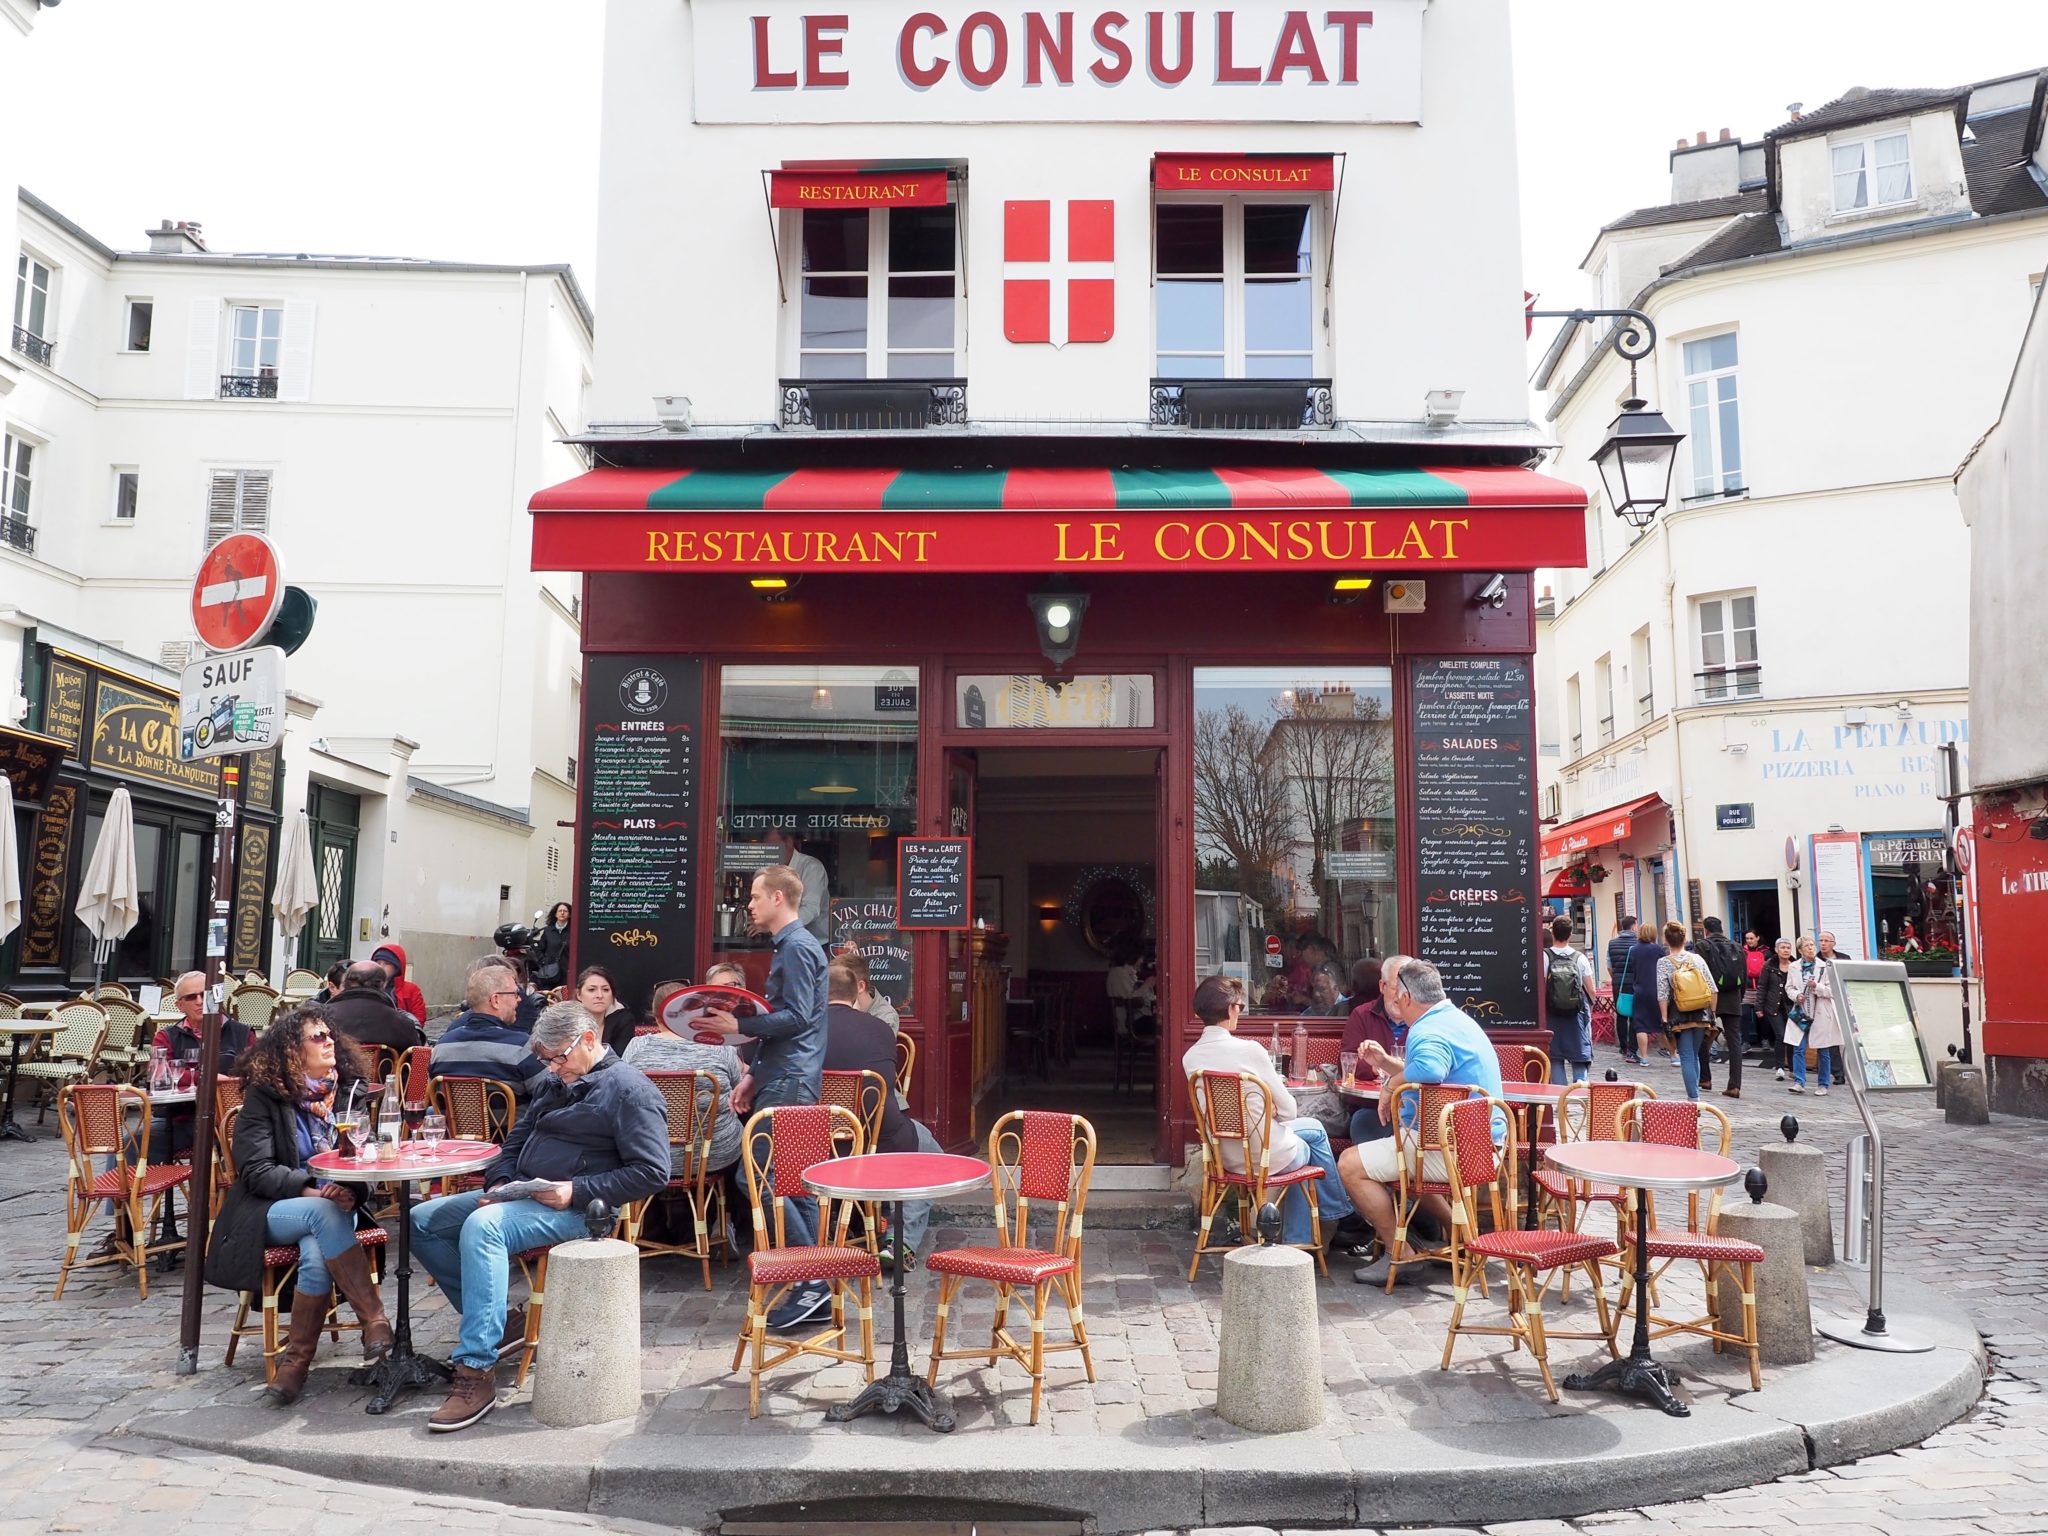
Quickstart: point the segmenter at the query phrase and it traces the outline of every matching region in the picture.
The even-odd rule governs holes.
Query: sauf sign
[[[1227,121],[1416,123],[1421,115],[1421,40],[1427,0],[1377,0],[1372,4],[1301,8],[1276,0],[1249,0],[1197,9],[1002,9],[914,0],[887,0],[829,9],[833,1],[779,5],[756,0],[692,0],[695,119],[701,123]]]

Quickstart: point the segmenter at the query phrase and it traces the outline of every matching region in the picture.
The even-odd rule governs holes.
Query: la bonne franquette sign
[[[1179,11],[1101,7],[1069,10],[985,9],[951,0],[922,9],[918,0],[796,0],[692,0],[695,120],[701,123],[803,123],[1197,121],[1415,123],[1421,120],[1421,31],[1428,0],[1377,0],[1372,4],[1301,10],[1263,0]]]

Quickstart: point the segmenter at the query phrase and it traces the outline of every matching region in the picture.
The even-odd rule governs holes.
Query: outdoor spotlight
[[[653,399],[657,418],[666,431],[683,432],[689,430],[692,424],[692,406],[689,397],[682,395],[655,395]]]
[[[1460,413],[1465,390],[1459,389],[1431,389],[1426,392],[1424,404],[1426,423],[1433,427],[1444,427],[1455,421]]]
[[[1076,652],[1082,617],[1089,602],[1088,594],[1072,591],[1043,590],[1030,594],[1027,600],[1034,614],[1040,648],[1045,657],[1056,666],[1063,666]]]

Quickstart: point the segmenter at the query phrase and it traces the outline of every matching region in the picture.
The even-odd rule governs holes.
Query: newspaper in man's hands
[[[495,1186],[483,1195],[480,1203],[499,1203],[534,1198],[543,1193],[559,1189],[567,1189],[571,1187],[568,1181],[557,1181],[545,1179],[526,1179],[513,1181]]]

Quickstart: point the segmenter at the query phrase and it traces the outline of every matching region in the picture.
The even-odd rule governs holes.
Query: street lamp
[[[1678,445],[1685,439],[1659,411],[1651,410],[1639,394],[1637,364],[1656,350],[1656,327],[1647,315],[1635,309],[1597,310],[1576,309],[1569,311],[1531,311],[1531,318],[1560,318],[1576,323],[1604,318],[1623,321],[1611,337],[1615,353],[1629,363],[1631,384],[1620,415],[1611,424],[1606,438],[1592,456],[1614,514],[1633,528],[1646,528],[1667,501]]]
[[[1028,602],[1034,614],[1040,647],[1045,657],[1056,666],[1063,666],[1077,650],[1081,617],[1089,602],[1087,594],[1072,590],[1046,589],[1028,594]]]

